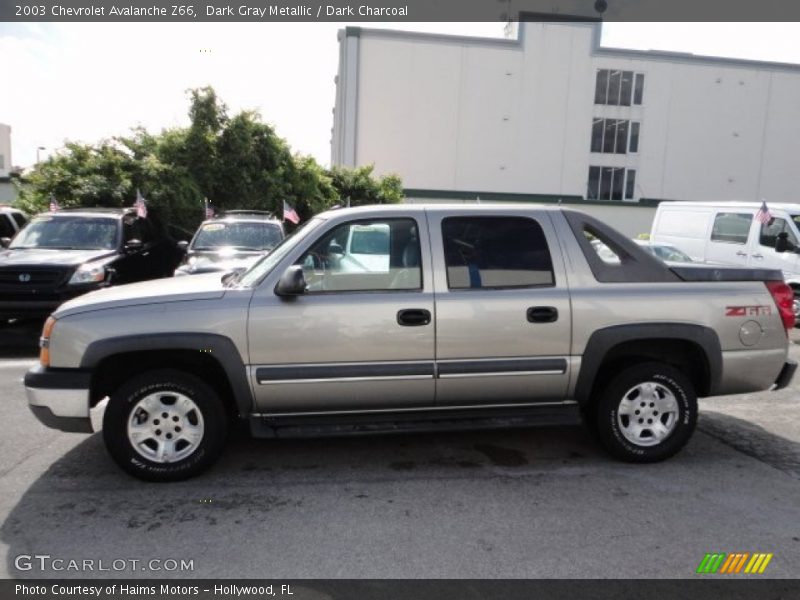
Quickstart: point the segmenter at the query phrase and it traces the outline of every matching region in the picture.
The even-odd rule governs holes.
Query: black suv
[[[0,319],[47,317],[59,304],[83,293],[112,285],[171,276],[182,257],[183,252],[161,223],[156,220],[151,211],[146,218],[138,217],[134,209],[74,209],[43,213],[33,218],[0,253]]]

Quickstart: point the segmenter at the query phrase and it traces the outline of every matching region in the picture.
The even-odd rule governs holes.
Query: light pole
[[[36,148],[36,163],[38,164],[40,161],[40,151],[45,150],[47,148],[40,146]]]

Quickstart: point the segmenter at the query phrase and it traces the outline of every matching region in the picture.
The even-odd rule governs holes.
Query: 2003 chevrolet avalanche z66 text
[[[90,410],[107,398],[102,430],[107,449],[121,467],[141,479],[167,481],[193,476],[209,466],[221,453],[228,431],[238,418],[247,421],[254,436],[265,437],[570,423],[583,418],[613,455],[632,462],[655,462],[671,456],[687,443],[696,425],[698,397],[785,388],[797,366],[787,359],[787,329],[794,325],[793,295],[779,271],[696,266],[670,267],[603,223],[579,212],[554,207],[396,205],[334,210],[313,218],[247,271],[126,285],[96,291],[62,305],[45,324],[41,342],[41,364],[24,377],[30,408],[44,424],[67,431],[91,432]],[[597,239],[610,251],[599,255]]]

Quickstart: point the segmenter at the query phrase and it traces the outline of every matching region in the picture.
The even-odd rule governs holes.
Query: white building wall
[[[583,23],[525,23],[520,28],[520,42],[361,30],[357,37],[343,36],[347,58],[340,66],[332,157],[334,164],[375,164],[377,173],[399,173],[406,188],[460,192],[585,197],[589,165],[636,168],[636,198],[684,200],[794,200],[800,187],[800,170],[795,166],[800,152],[800,66],[598,48],[599,25]],[[624,107],[594,105],[595,70],[606,68],[645,73],[643,105]],[[641,121],[639,153],[623,155],[590,153],[591,120],[602,117]],[[349,134],[354,142],[350,162],[340,150]],[[336,127],[345,108],[350,119],[348,127]],[[347,79],[347,91],[342,86],[343,64]]]
[[[11,143],[10,139],[11,133],[11,129],[9,125],[0,124],[0,178],[5,178],[9,177],[12,166],[11,159]]]

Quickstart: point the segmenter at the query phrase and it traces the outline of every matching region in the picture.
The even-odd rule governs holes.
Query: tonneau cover
[[[783,281],[783,275],[781,271],[776,269],[753,268],[698,265],[699,266],[671,266],[672,272],[685,281],[726,281],[730,282],[743,281]]]

